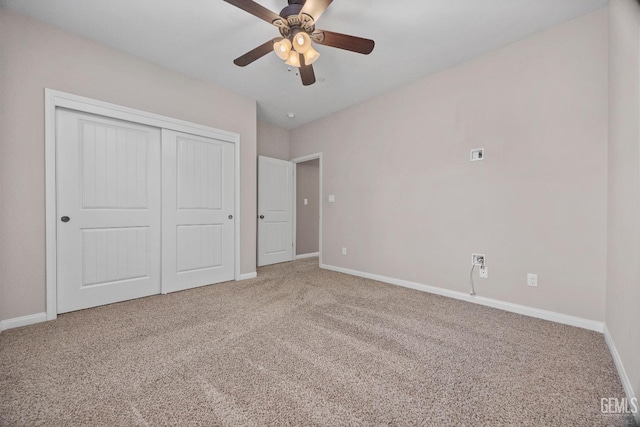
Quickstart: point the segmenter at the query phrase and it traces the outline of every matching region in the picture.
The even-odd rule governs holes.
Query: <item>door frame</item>
[[[323,153],[321,152],[300,157],[290,160],[294,165],[293,194],[293,204],[294,208],[293,217],[293,254],[294,260],[296,259],[297,245],[297,164],[312,160],[319,159],[319,237],[318,241],[319,259],[319,265],[323,265],[322,259],[323,255],[322,231],[323,229]]]
[[[234,220],[235,234],[235,245],[234,276],[236,281],[241,279],[240,268],[240,158],[240,134],[229,132],[202,125],[84,97],[51,89],[45,87],[45,233],[46,273],[45,279],[46,287],[46,320],[52,320],[57,318],[57,212],[56,153],[56,108],[63,108],[141,124],[163,129],[167,129],[220,140],[234,144],[235,168],[235,187],[234,191],[235,205],[235,216]]]

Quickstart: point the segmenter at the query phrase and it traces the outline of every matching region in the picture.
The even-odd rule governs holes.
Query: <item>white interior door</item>
[[[259,156],[258,161],[258,266],[262,266],[294,260],[293,259],[293,163],[281,160]]]
[[[235,200],[234,196],[235,182],[235,151],[233,143],[167,130],[162,130],[162,220],[162,263],[163,293],[233,280],[235,256]]]
[[[160,129],[68,110],[56,109],[57,231],[57,312],[61,313],[160,293],[160,225],[161,221],[160,188]]]

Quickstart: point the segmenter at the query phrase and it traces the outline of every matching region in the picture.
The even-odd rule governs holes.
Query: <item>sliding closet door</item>
[[[160,129],[79,112],[57,109],[56,113],[57,231],[57,311],[61,313],[160,293],[160,234],[161,230],[160,171]]]
[[[162,263],[163,293],[171,292],[235,279],[234,278],[235,244],[235,202],[234,198],[235,178],[235,152],[233,143],[167,130],[162,130]]]

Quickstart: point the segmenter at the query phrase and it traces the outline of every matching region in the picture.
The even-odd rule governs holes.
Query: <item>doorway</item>
[[[295,186],[296,190],[296,230],[295,234],[296,238],[296,248],[295,259],[315,257],[319,256],[319,158],[307,161],[296,164],[296,182]]]
[[[295,166],[294,205],[294,249],[295,259],[318,257],[320,266],[322,262],[322,206],[323,200],[322,193],[322,152],[290,160]]]

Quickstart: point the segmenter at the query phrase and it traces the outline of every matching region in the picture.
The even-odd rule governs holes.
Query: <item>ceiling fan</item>
[[[313,84],[316,80],[312,65],[318,58],[320,54],[312,47],[312,41],[319,44],[363,54],[371,53],[375,45],[373,40],[322,30],[317,30],[314,25],[333,0],[288,0],[288,4],[278,15],[252,0],[223,0],[279,28],[281,36],[268,41],[234,60],[235,65],[243,67],[266,55],[273,50],[287,65],[299,68],[302,82],[305,86]]]

